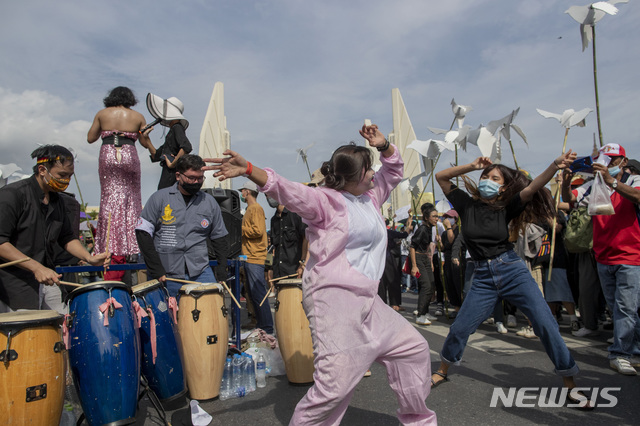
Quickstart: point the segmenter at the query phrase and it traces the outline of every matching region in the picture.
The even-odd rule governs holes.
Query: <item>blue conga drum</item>
[[[170,403],[186,394],[186,387],[182,364],[182,348],[173,314],[169,306],[169,295],[164,286],[158,280],[151,280],[132,287],[133,299],[149,315],[141,319],[140,333],[141,351],[141,372],[148,381],[149,386],[163,403]],[[151,332],[152,320],[155,324],[155,335]],[[153,345],[155,346],[155,361],[154,356]]]
[[[105,281],[77,288],[68,295],[69,313],[67,324],[69,335],[68,353],[75,384],[85,416],[91,425],[115,424],[122,425],[135,422],[140,380],[140,341],[133,310],[130,290],[123,282]]]

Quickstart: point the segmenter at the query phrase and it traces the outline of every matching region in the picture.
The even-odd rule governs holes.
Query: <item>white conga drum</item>
[[[221,284],[214,283],[198,285],[185,285],[180,290],[180,295],[178,315],[178,327],[184,355],[183,363],[190,395],[192,399],[205,400],[218,397],[228,348],[229,326],[227,316],[227,310],[224,303],[223,288]]]
[[[302,305],[302,290],[301,279],[287,279],[274,283],[277,290],[277,299],[275,305],[275,323],[278,342],[285,366],[287,377],[290,383],[300,384],[313,382],[314,360],[312,338],[308,320]]]
[[[0,425],[21,425],[30,424],[58,426],[60,420],[64,400],[65,374],[64,345],[60,327],[63,316],[54,311],[20,311],[0,314]]]

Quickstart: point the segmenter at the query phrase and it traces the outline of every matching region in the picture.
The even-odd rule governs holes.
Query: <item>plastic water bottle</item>
[[[232,361],[231,357],[227,357],[226,359],[220,391],[220,400],[225,400],[230,398],[234,396],[232,390],[232,380],[233,372]]]
[[[76,417],[74,413],[74,406],[70,403],[65,403],[60,420],[59,426],[76,426]]]
[[[266,362],[263,354],[260,353],[257,360],[256,367],[256,380],[258,388],[262,388],[266,386]]]
[[[245,353],[243,355],[245,359],[244,369],[245,379],[245,388],[247,393],[252,392],[256,390],[256,386],[255,365],[253,359],[251,355]]]
[[[245,396],[246,391],[245,390],[243,378],[243,373],[242,369],[243,363],[242,357],[238,354],[234,354],[232,363],[233,369],[232,381],[233,385],[232,387],[234,391],[236,397],[241,397]]]

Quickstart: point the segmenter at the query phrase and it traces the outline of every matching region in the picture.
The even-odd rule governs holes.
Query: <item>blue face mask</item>
[[[619,166],[616,166],[608,169],[609,174],[613,177],[615,177],[619,174],[621,170],[620,170]]]
[[[483,179],[479,181],[478,188],[481,197],[486,199],[490,199],[496,197],[499,193],[499,189],[503,186],[489,179]]]

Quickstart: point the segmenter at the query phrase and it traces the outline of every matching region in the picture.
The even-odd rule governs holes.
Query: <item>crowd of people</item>
[[[270,278],[301,277],[304,310],[309,320],[314,346],[315,383],[296,407],[291,424],[338,423],[346,411],[353,391],[374,361],[386,366],[390,385],[398,397],[400,422],[431,425],[437,418],[425,403],[431,389],[449,381],[449,369],[460,362],[469,336],[484,322],[494,323],[499,334],[515,327],[518,309],[528,324],[516,333],[527,338],[539,338],[564,386],[573,389],[578,368],[559,331],[557,316],[567,313],[574,337],[593,336],[608,314],[614,337],[609,348],[609,366],[624,375],[635,375],[640,362],[640,321],[638,317],[640,276],[640,163],[629,159],[622,145],[609,144],[600,149],[589,171],[574,175],[576,155],[570,151],[553,160],[536,178],[481,157],[468,164],[448,168],[436,174],[436,180],[453,208],[441,214],[432,203],[421,204],[419,217],[411,215],[399,226],[382,218],[381,207],[403,176],[403,161],[397,148],[388,142],[376,125],[363,125],[359,134],[380,153],[381,169],[374,173],[371,150],[353,143],[339,147],[321,167],[320,186],[291,182],[269,168],[259,168],[234,151],[226,151],[223,158],[203,159],[191,153],[183,104],[176,98],[162,99],[149,93],[146,104],[160,123],[169,129],[164,144],[156,150],[148,136],[152,129],[141,114],[131,109],[137,101],[130,89],[117,86],[104,100],[105,108],[97,113],[86,138],[90,144],[102,138],[99,159],[101,198],[96,240],[92,256],[80,242],[71,215],[64,205],[64,193],[75,170],[72,152],[58,145],[46,145],[33,151],[34,176],[0,189],[0,257],[6,262],[22,262],[0,269],[0,313],[24,309],[55,309],[50,291],[60,283],[54,247],[94,266],[124,263],[130,255],[142,254],[149,277],[162,282],[172,297],[179,297],[180,279],[205,283],[226,281],[229,238],[217,201],[202,189],[206,169],[222,180],[243,176],[247,178],[239,191],[246,206],[241,234],[247,300],[256,327],[271,335],[276,332],[268,297]],[[592,247],[578,252],[568,250],[562,242],[569,226],[568,213],[593,204],[594,174],[601,176],[613,214],[592,214]],[[414,313],[416,326],[428,326],[444,315],[454,320],[440,353],[440,366],[432,373],[428,342],[405,317],[402,295],[407,290],[419,294]],[[142,208],[140,163],[135,146],[137,140],[162,167],[159,187]],[[275,212],[270,221],[272,251],[269,247],[265,213],[257,199],[263,192]],[[563,202],[557,202],[545,185],[556,176]],[[588,396],[578,394],[581,408],[590,409]],[[106,271],[104,280],[123,280],[120,274]],[[214,272],[209,266],[210,257],[219,262]],[[460,177],[466,191],[452,183]],[[477,183],[467,174],[480,171]]]

